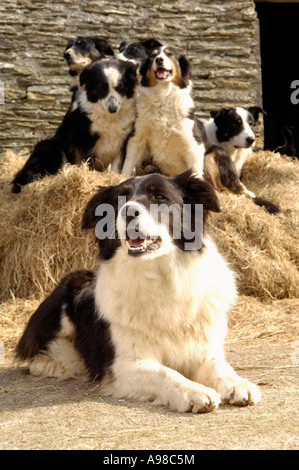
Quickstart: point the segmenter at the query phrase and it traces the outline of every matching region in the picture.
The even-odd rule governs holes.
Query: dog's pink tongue
[[[166,78],[167,74],[167,70],[160,68],[156,71],[156,74],[157,78],[162,79]]]
[[[138,238],[134,239],[130,238],[129,242],[130,246],[134,247],[135,248],[139,247],[144,244],[144,239]]]

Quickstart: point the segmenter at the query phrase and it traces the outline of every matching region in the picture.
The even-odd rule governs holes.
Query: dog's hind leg
[[[73,345],[73,343],[66,338],[58,338],[51,341],[47,346],[47,350],[39,352],[32,360],[29,366],[30,373],[35,376],[54,377],[61,379],[75,378],[82,376],[87,376],[88,374],[85,364],[81,356]]]

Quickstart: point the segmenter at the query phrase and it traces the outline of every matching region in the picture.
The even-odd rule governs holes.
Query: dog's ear
[[[252,115],[256,123],[258,119],[259,118],[259,114],[261,113],[265,115],[268,114],[260,107],[256,106],[252,106],[246,109],[252,114]]]
[[[126,69],[124,74],[126,82],[131,84],[132,96],[133,96],[135,86],[136,86],[138,82],[137,75],[137,65],[132,62],[128,61],[126,63]]]
[[[130,43],[127,41],[122,41],[120,45],[119,46],[119,51],[120,53],[123,52],[128,45]]]
[[[230,109],[228,108],[219,108],[210,111],[210,114],[213,119],[215,119],[221,116],[221,117],[225,117],[230,111]]]
[[[144,86],[148,86],[148,80],[146,76],[148,70],[150,65],[151,59],[149,56],[148,58],[143,61],[140,66],[139,71],[140,74],[142,78],[141,81],[141,85]]]
[[[80,74],[79,78],[80,84],[80,86],[82,86],[86,84],[90,76],[89,68],[91,68],[88,66],[84,68]]]
[[[175,182],[181,189],[183,193],[184,204],[191,204],[192,206],[196,204],[202,204],[204,209],[204,215],[209,211],[217,212],[221,212],[219,200],[215,191],[211,185],[201,179],[191,169],[179,175],[178,175],[173,178]]]
[[[102,211],[98,209],[104,208],[103,204],[112,204],[114,199],[115,191],[116,186],[110,186],[106,187],[99,187],[97,192],[87,204],[84,211],[81,224],[81,230],[83,231],[88,229],[95,228],[97,224],[102,217],[101,213]]]
[[[157,40],[153,38],[150,38],[142,42],[143,46],[149,51],[153,50],[154,49],[162,46],[162,43]]]
[[[102,38],[92,38],[95,44],[96,48],[99,52],[106,54],[104,55],[114,56],[114,52],[108,41]]]
[[[188,86],[188,83],[191,78],[191,64],[190,62],[185,55],[181,55],[179,58],[179,62],[181,70],[182,78],[182,84],[181,88]]]

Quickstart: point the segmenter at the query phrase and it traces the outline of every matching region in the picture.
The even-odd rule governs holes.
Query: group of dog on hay
[[[77,270],[67,274],[31,317],[17,345],[16,354],[20,360],[28,361],[32,375],[65,378],[86,375],[99,381],[102,394],[154,401],[178,411],[199,413],[214,410],[222,402],[243,406],[257,403],[261,397],[258,387],[237,374],[224,358],[223,345],[226,332],[226,313],[237,297],[234,275],[206,232],[206,219],[209,211],[220,212],[216,190],[225,189],[239,195],[243,194],[273,215],[281,213],[279,208],[271,202],[258,197],[241,182],[242,165],[252,149],[256,139],[252,127],[263,110],[259,106],[222,108],[211,111],[211,118],[205,122],[198,119],[192,97],[191,65],[187,57],[180,51],[153,38],[136,42],[122,42],[116,55],[106,39],[80,36],[68,42],[64,54],[72,82],[72,99],[68,110],[54,136],[38,143],[24,165],[12,180],[12,192],[19,193],[23,186],[47,174],[56,174],[66,163],[77,164],[87,160],[94,170],[111,170],[127,176],[119,185],[100,187],[83,211],[82,230],[98,227],[103,215],[96,209],[104,203],[115,207],[117,215],[112,232],[123,232],[123,237],[98,237],[100,265],[97,270]],[[168,226],[154,219],[150,209],[153,204],[182,208],[188,204],[192,228],[196,223],[196,205],[203,207],[201,245],[188,251],[183,219],[180,215],[181,232],[179,237],[173,237],[175,215],[168,220]],[[137,221],[134,234],[130,232],[129,226],[133,219]],[[125,203],[119,209],[118,202],[119,196],[125,196]]]

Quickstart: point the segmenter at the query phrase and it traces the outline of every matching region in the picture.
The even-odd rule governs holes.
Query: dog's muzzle
[[[141,208],[142,206],[132,203],[127,203],[122,208],[119,215],[121,220],[121,231],[124,232],[121,237],[125,238],[126,245],[128,249],[128,254],[133,255],[138,255],[157,251],[162,245],[162,238],[158,235],[152,235],[151,232],[150,227],[154,222],[145,208]],[[147,225],[149,229],[146,229]]]
[[[109,96],[109,97],[106,102],[106,107],[109,113],[115,113],[118,111],[119,107],[119,103],[116,97],[114,96]]]

